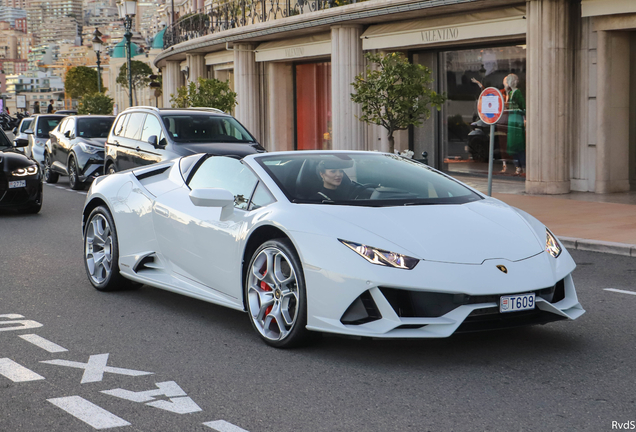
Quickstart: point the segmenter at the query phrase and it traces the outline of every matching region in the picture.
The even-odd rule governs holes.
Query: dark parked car
[[[56,183],[60,175],[68,175],[71,188],[75,190],[83,189],[86,183],[92,182],[96,176],[103,175],[104,157],[104,145],[115,118],[114,116],[81,115],[66,117],[50,134],[50,138],[45,149],[44,162],[44,180],[48,183]]]
[[[42,182],[41,171],[37,163],[32,159],[17,151],[14,146],[4,132],[0,130],[0,209],[11,209],[21,211],[27,213],[36,213],[40,211],[42,204]]]
[[[207,108],[175,109],[161,109],[153,107],[132,107],[119,114],[106,142],[105,172],[108,174],[131,168],[198,153],[207,153],[215,155],[235,155],[241,157],[246,155],[266,151],[252,135],[233,117],[215,109]]]

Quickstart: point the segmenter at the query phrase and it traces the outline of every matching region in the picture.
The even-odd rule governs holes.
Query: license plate
[[[18,181],[9,181],[8,184],[8,188],[15,188],[26,187],[26,180],[20,180]]]
[[[500,313],[513,312],[527,310],[533,310],[535,307],[535,293],[529,293],[527,294],[523,294],[504,296],[500,297]]]

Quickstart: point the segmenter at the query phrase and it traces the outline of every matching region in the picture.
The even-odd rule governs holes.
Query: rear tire
[[[47,153],[45,154],[44,167],[44,171],[43,175],[44,179],[47,183],[53,184],[57,183],[57,182],[59,178],[59,174],[52,171],[51,166],[51,159],[50,155]]]
[[[115,163],[109,163],[106,168],[105,173],[107,175],[113,174],[117,172],[115,167],[114,164]]]
[[[244,288],[248,314],[253,327],[266,344],[278,348],[289,348],[303,345],[311,341],[311,332],[306,329],[307,321],[307,300],[303,269],[297,254],[291,242],[287,239],[280,238],[264,242],[252,255],[247,272]]]
[[[90,213],[84,231],[84,261],[88,279],[95,288],[100,291],[111,291],[129,289],[140,286],[140,284],[132,282],[121,275],[118,263],[119,257],[117,231],[111,213],[105,206],[99,206]]]

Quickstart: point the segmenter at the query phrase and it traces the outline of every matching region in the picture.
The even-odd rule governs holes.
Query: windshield
[[[203,114],[177,114],[173,115],[163,115],[162,118],[165,126],[172,140],[177,143],[251,143],[256,141],[248,131],[232,117],[218,116]]]
[[[4,132],[0,129],[0,150],[5,150],[8,148],[13,148],[13,145]]]
[[[421,163],[394,155],[378,153],[302,153],[296,154],[274,155],[257,158],[258,163],[270,174],[290,201],[298,203],[336,204],[385,207],[384,206],[442,204],[461,204],[482,199],[480,196],[461,184]]]
[[[19,132],[23,132],[28,129],[29,129],[30,124],[31,126],[32,119],[24,119],[21,123]]]
[[[83,138],[106,138],[108,135],[114,120],[114,117],[96,117],[92,118],[77,118],[77,131],[76,136]]]
[[[64,117],[40,117],[37,122],[37,130],[35,131],[37,138],[49,138],[49,134],[60,122]]]

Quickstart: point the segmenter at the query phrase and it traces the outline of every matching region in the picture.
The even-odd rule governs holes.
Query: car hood
[[[97,147],[103,147],[105,146],[106,138],[80,138],[79,137],[78,142],[83,142],[90,145]]]
[[[182,156],[186,156],[199,153],[206,153],[216,155],[233,155],[241,157],[257,153],[265,152],[265,149],[258,144],[254,143],[186,143],[182,144],[174,144],[172,148],[174,151]]]
[[[14,149],[8,149],[0,152],[0,171],[12,171],[19,168],[22,168],[36,164],[36,162],[31,159],[27,157],[22,153]]]
[[[518,261],[540,253],[545,249],[533,228],[511,207],[492,198],[460,205],[430,205],[399,207],[371,207],[315,205],[311,208],[331,217],[323,218],[323,222],[344,228],[332,232],[343,240],[364,243],[365,238],[356,238],[355,232],[361,228],[396,245],[418,258],[430,261],[469,264],[479,264],[488,259],[506,259],[512,261]],[[377,244],[369,244],[366,246],[383,247]]]

